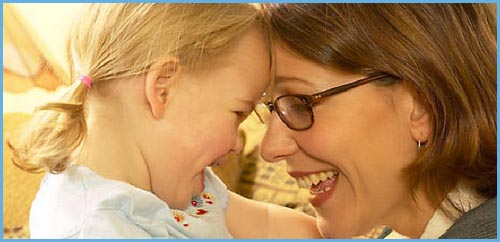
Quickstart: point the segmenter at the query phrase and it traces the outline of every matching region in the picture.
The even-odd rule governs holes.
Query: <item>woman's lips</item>
[[[332,196],[336,189],[336,188],[338,181],[338,175],[336,175],[333,179],[329,179],[326,181],[321,182],[317,185],[312,186],[310,189],[310,195],[309,200],[311,204],[315,207],[319,207],[327,200]]]
[[[310,196],[309,200],[311,204],[315,207],[319,207],[327,200],[331,197],[334,192],[338,182],[339,172],[330,170],[328,171],[302,172],[290,172],[288,173],[298,181],[299,187],[309,189]]]

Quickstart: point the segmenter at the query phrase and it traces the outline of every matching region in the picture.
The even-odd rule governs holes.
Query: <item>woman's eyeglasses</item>
[[[363,78],[347,84],[336,87],[311,95],[292,94],[280,96],[275,99],[274,102],[266,102],[256,106],[255,111],[262,123],[267,123],[269,120],[272,112],[276,111],[281,121],[287,125],[287,127],[293,130],[300,131],[309,129],[314,124],[314,115],[312,107],[321,100],[326,97],[335,95],[349,90],[356,87],[369,83],[373,81],[392,76],[388,74],[378,74]]]

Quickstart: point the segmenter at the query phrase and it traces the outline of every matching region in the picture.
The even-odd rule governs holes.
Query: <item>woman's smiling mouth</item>
[[[311,204],[315,207],[318,207],[332,195],[335,189],[336,185],[338,181],[339,173],[338,171],[323,171],[319,172],[306,172],[308,173],[300,172],[290,172],[289,174],[296,179],[299,186],[299,188],[304,188],[308,189],[311,196],[309,199]]]

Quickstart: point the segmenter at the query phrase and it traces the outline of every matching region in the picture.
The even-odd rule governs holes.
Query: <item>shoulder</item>
[[[127,212],[119,209],[98,209],[90,211],[86,216],[77,233],[72,238],[148,238],[159,237],[168,238],[168,231],[166,226],[145,226],[145,224],[136,223]]]
[[[440,238],[465,238],[469,239],[476,238],[497,238],[497,198],[495,197],[488,200],[479,206],[463,214]]]
[[[59,175],[47,174],[33,203],[30,218],[30,227],[33,237],[57,237],[61,238],[76,237],[122,237],[127,234],[136,237],[147,237],[144,231],[152,228],[151,234],[166,237],[167,233],[158,233],[155,229],[159,227],[164,227],[168,222],[170,211],[167,205],[153,194],[122,182],[106,179],[83,167],[77,167]]]

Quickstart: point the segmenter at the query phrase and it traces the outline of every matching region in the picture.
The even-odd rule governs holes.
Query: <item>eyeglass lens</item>
[[[312,123],[313,118],[309,108],[304,101],[300,98],[296,96],[284,96],[276,100],[276,109],[280,117],[290,128],[297,129],[303,129],[309,127]]]

